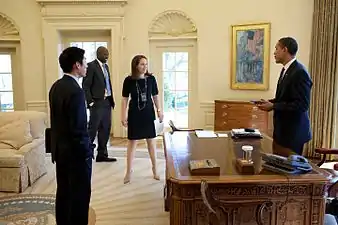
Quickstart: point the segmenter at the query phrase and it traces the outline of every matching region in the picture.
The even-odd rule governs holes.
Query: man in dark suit
[[[117,159],[108,157],[107,147],[107,143],[109,139],[111,127],[111,108],[114,109],[115,105],[112,88],[110,77],[109,69],[107,63],[109,55],[107,48],[101,46],[97,50],[97,59],[89,63],[88,64],[87,74],[83,81],[83,89],[85,93],[88,108],[90,109],[89,130],[89,135],[92,143],[94,143],[97,133],[98,139],[98,146],[97,151],[96,162],[108,162],[115,161]]]
[[[295,153],[302,155],[304,144],[311,140],[312,136],[310,125],[308,110],[309,110],[311,91],[312,85],[312,81],[307,71],[303,65],[296,60],[296,54],[298,50],[298,45],[295,39],[288,37],[283,37],[276,43],[274,55],[276,63],[282,64],[283,66],[278,82],[275,98],[267,101],[263,100],[257,102],[259,108],[265,111],[269,111],[273,110],[273,117],[274,129],[273,133],[274,145],[274,149],[284,155]]]
[[[51,144],[52,162],[56,164],[56,179],[57,183],[56,200],[56,223],[59,225],[88,225],[88,213],[91,194],[91,181],[92,169],[93,149],[91,146],[87,128],[87,117],[85,100],[85,96],[78,79],[86,75],[87,64],[84,56],[85,50],[75,47],[71,47],[64,50],[59,57],[59,63],[64,73],[63,77],[55,82],[52,86],[49,93],[50,114],[51,128]]]

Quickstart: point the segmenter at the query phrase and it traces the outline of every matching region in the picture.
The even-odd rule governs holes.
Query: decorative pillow
[[[0,127],[0,143],[3,143],[11,146],[16,149],[20,149],[22,146],[31,142],[32,142],[33,138],[30,132],[30,124],[28,120],[24,120],[20,119],[11,123],[7,124],[4,126]]]

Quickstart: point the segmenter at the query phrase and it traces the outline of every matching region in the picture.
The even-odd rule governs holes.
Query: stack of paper
[[[249,133],[257,135],[261,135],[260,131],[258,129],[254,129],[254,132],[248,132],[244,130],[246,129],[242,128],[240,129],[232,129],[232,132],[235,134],[251,134]]]
[[[218,136],[213,132],[215,131],[200,130],[196,130],[195,132],[197,137],[200,138],[214,138]]]
[[[162,135],[164,130],[164,124],[163,120],[161,123],[159,120],[160,119],[157,119],[154,121],[156,133],[156,136]]]

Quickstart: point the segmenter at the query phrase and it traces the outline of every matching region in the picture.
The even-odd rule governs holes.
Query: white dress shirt
[[[96,59],[98,62],[100,66],[103,73],[104,75],[104,71],[103,64],[100,60]]]
[[[285,75],[287,74],[285,74],[288,69],[292,63],[296,60],[296,58],[292,58],[294,59],[291,59],[288,63],[284,65],[284,69],[283,76]]]

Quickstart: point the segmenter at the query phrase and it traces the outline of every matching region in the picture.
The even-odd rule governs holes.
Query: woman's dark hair
[[[146,56],[142,55],[138,55],[134,56],[131,62],[131,76],[133,77],[137,77],[139,76],[139,72],[137,67],[139,64],[141,60],[141,59],[145,59],[148,60]],[[152,74],[147,71],[146,71],[145,75],[150,75]]]
[[[84,54],[85,54],[85,50],[82,49],[77,47],[69,47],[65,49],[64,49],[62,53],[60,54],[59,59],[59,63],[64,73],[71,73],[73,69],[74,64],[78,63],[77,62],[81,65],[83,64]]]

